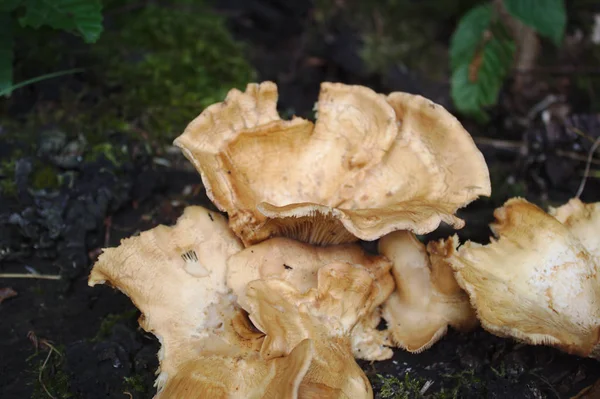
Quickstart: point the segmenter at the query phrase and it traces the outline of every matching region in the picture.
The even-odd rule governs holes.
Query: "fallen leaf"
[[[6,288],[0,288],[0,304],[5,300],[9,298],[13,297],[17,295],[17,292],[13,290],[13,289],[9,287],[4,287]]]

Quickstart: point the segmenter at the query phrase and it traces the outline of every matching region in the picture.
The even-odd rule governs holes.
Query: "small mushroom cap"
[[[392,231],[406,229],[419,233],[429,233],[443,221],[460,228],[465,223],[453,214],[481,195],[489,195],[491,191],[488,170],[482,155],[469,135],[455,118],[442,107],[422,97],[403,93],[394,93],[386,98],[365,87],[323,82],[317,106],[317,124],[300,118],[282,121],[276,111],[277,87],[271,82],[248,85],[245,94],[233,89],[224,102],[209,107],[198,116],[175,141],[200,172],[209,196],[218,207],[229,214],[231,227],[247,246],[275,236],[285,236],[316,244],[336,244],[362,240],[374,240]]]
[[[371,307],[378,290],[371,274],[364,267],[345,263],[337,263],[318,269],[318,286],[302,294],[288,282],[277,278],[258,280],[249,283],[247,290],[247,299],[250,308],[249,313],[251,319],[258,328],[266,333],[261,352],[266,360],[286,355],[301,342],[306,339],[311,339],[314,344],[314,358],[299,388],[299,397],[331,399],[338,398],[373,398],[373,393],[370,384],[360,367],[355,362],[350,345],[350,332],[360,318],[364,317]]]
[[[458,283],[467,291],[483,327],[497,335],[516,338],[531,344],[548,344],[553,345],[569,353],[597,357],[600,328],[600,280],[596,258],[591,255],[576,235],[565,225],[536,206],[520,198],[512,198],[494,212],[496,222],[491,227],[497,238],[485,246],[467,241],[456,253],[449,256],[448,260],[455,271]]]
[[[246,314],[235,305],[233,296],[226,285],[226,259],[243,248],[242,244],[228,228],[227,221],[223,216],[200,207],[187,207],[174,227],[159,226],[135,237],[123,240],[119,247],[106,249],[93,267],[89,280],[90,286],[107,282],[125,293],[142,312],[139,322],[142,327],[158,337],[162,345],[159,355],[160,373],[156,382],[158,389],[157,398],[282,398],[297,399],[299,385],[307,372],[314,355],[313,344],[308,340],[300,342],[287,356],[265,361],[259,354],[265,335],[253,327]]]
[[[223,325],[224,314],[232,310],[232,297],[226,284],[226,259],[243,248],[237,237],[228,229],[226,218],[201,207],[187,207],[174,227],[159,226],[134,237],[122,240],[120,247],[105,249],[94,266],[88,280],[90,286],[107,282],[127,294],[143,315],[140,321],[143,328],[157,336],[162,342],[165,358],[161,365],[161,370],[170,375],[190,350],[190,340],[201,340]]]
[[[432,242],[426,247],[409,231],[398,231],[383,237],[379,242],[379,251],[393,262],[392,273],[396,283],[396,289],[383,305],[383,316],[388,325],[388,329],[394,344],[410,352],[417,353],[429,348],[445,334],[449,325],[462,331],[469,331],[477,325],[477,318],[467,295],[457,284],[452,269],[445,258],[455,251],[458,241],[456,236],[437,242]]]
[[[383,360],[392,357],[393,351],[384,345],[388,343],[385,335],[376,329],[380,319],[378,308],[388,297],[394,289],[394,282],[390,272],[391,264],[384,256],[367,255],[358,244],[349,244],[321,247],[314,246],[287,238],[277,237],[249,247],[229,258],[228,267],[227,284],[237,296],[237,302],[242,308],[249,310],[246,293],[248,283],[255,280],[270,278],[276,278],[286,281],[302,294],[317,286],[317,277],[319,269],[336,262],[342,262],[361,265],[372,274],[377,295],[373,300],[364,324],[361,319],[352,333],[353,350],[357,358],[369,360]]]

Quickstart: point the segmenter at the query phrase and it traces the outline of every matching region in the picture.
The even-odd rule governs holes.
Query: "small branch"
[[[48,275],[29,273],[0,273],[0,278],[28,278],[39,279],[54,280],[58,280],[62,279],[60,275]]]
[[[592,163],[593,157],[596,151],[600,145],[600,137],[595,140],[595,141],[590,150],[588,154],[584,175],[581,182],[575,197],[578,198],[580,197],[585,187],[586,182],[589,176],[591,163]]]
[[[515,73],[521,75],[539,74],[562,75],[578,74],[591,75],[595,75],[600,74],[600,68],[596,67],[574,66],[568,67],[544,67],[522,68],[518,68],[514,70]]]
[[[587,162],[587,156],[582,155],[575,152],[560,150],[556,150],[555,152],[558,156],[571,159],[577,161],[583,162]],[[591,163],[595,165],[600,165],[600,161],[598,160],[592,159]]]
[[[473,139],[477,145],[485,145],[500,149],[518,151],[526,147],[526,143],[522,141],[513,141],[505,140],[493,139],[482,137],[473,137]]]

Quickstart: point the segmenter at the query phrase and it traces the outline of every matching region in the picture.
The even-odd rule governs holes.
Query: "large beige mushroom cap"
[[[157,398],[296,398],[300,383],[307,373],[314,355],[314,346],[311,341],[300,342],[284,357],[266,360],[260,354],[265,335],[254,328],[243,311],[234,304],[234,296],[226,286],[226,259],[241,249],[242,245],[228,227],[225,217],[200,207],[188,207],[174,227],[160,226],[123,241],[119,247],[106,249],[93,268],[89,280],[90,286],[107,282],[125,293],[141,311],[140,326],[157,336],[162,345],[159,355],[160,373],[156,382],[158,389]]]
[[[394,282],[390,273],[391,263],[384,256],[369,255],[357,244],[348,244],[319,247],[300,242],[288,238],[276,237],[249,247],[229,258],[228,267],[227,284],[236,295],[238,304],[245,309],[249,310],[246,292],[248,283],[255,280],[271,278],[277,278],[289,283],[302,295],[312,288],[317,288],[317,276],[320,269],[332,263],[341,262],[361,265],[372,275],[377,294],[371,303],[371,307],[366,317],[361,317],[351,333],[352,347],[355,357],[367,360],[384,360],[393,357],[393,352],[388,346],[387,334],[376,329],[380,319],[378,307],[387,299],[394,289]]]
[[[388,329],[394,344],[408,351],[417,353],[429,348],[445,334],[449,325],[461,331],[471,330],[478,324],[475,313],[470,304],[467,294],[458,286],[451,267],[445,259],[455,251],[459,240],[454,236],[448,239],[430,243],[426,248],[412,233],[405,231],[398,231],[385,236],[379,242],[379,251],[393,262],[392,272],[396,283],[396,289],[383,305],[383,316],[388,325]]]
[[[497,238],[486,246],[467,241],[458,251],[447,258],[455,271],[458,283],[467,291],[483,327],[497,335],[516,338],[531,344],[547,344],[555,346],[567,352],[584,356],[599,357],[598,346],[600,335],[600,275],[597,260],[570,228],[538,207],[520,198],[513,198],[495,211],[496,223],[491,226]]]
[[[350,344],[350,332],[360,318],[365,316],[372,307],[372,303],[378,294],[372,275],[363,266],[344,263],[336,263],[319,269],[318,274],[318,286],[302,294],[288,282],[277,278],[253,281],[248,286],[246,294],[249,307],[250,318],[258,328],[267,334],[260,352],[266,360],[286,355],[302,341],[309,338],[314,344],[314,358],[299,388],[299,398],[335,399],[340,398],[360,399],[373,397],[371,385],[362,370],[354,360]]]
[[[274,236],[285,236],[316,244],[335,244],[362,240],[373,240],[395,230],[410,230],[416,233],[428,233],[443,221],[460,228],[465,223],[453,214],[481,195],[489,195],[491,190],[487,166],[471,137],[456,119],[442,107],[420,96],[394,92],[386,97],[365,87],[323,82],[317,106],[317,124],[300,118],[282,121],[276,111],[277,87],[271,82],[249,85],[244,93],[232,89],[224,102],[213,105],[204,110],[175,141],[200,172],[209,197],[218,208],[229,213],[231,227],[247,246]]]

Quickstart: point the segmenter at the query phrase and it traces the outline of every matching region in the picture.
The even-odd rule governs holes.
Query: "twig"
[[[561,75],[580,74],[593,75],[600,74],[600,68],[591,66],[582,66],[578,67],[574,66],[572,67],[543,67],[521,68],[515,68],[513,73],[520,74],[542,74]]]
[[[587,162],[587,156],[574,152],[570,151],[559,150],[555,150],[555,154],[562,157],[571,159],[577,161],[583,162]],[[600,165],[600,161],[598,160],[593,159],[591,164]]]
[[[592,143],[594,143],[595,139],[591,136],[586,133],[580,129],[572,126],[568,126],[567,129],[568,129],[574,133],[588,140]]]
[[[60,275],[47,275],[31,273],[0,273],[0,278],[26,278],[41,279],[54,280],[58,280],[62,279]]]
[[[522,149],[526,146],[525,142],[521,141],[514,141],[494,139],[482,137],[473,137],[476,144],[481,145],[487,145],[498,149],[513,150],[517,150],[517,151]]]
[[[600,144],[600,137],[598,137],[595,141],[590,150],[588,154],[585,171],[582,180],[575,196],[576,198],[580,197],[584,189],[586,182],[588,178],[593,157],[597,149]]]
[[[536,377],[547,385],[555,396],[559,399],[561,398],[561,396],[556,390],[554,387],[545,377],[534,372],[530,372],[530,374]]]

